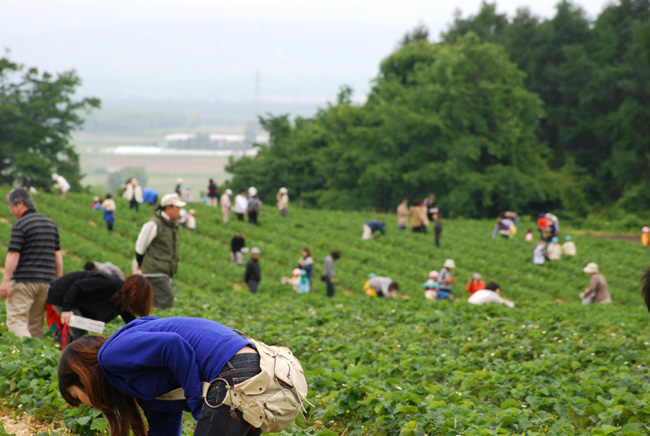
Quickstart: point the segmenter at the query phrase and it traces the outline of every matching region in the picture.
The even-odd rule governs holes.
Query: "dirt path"
[[[572,230],[572,233],[577,234],[584,236],[615,240],[633,243],[637,245],[641,245],[640,238],[639,236],[629,235],[619,235],[604,233],[602,232],[592,231]]]
[[[16,419],[9,416],[0,411],[0,420],[4,427],[7,434],[19,436],[30,436],[41,433],[50,433],[54,431],[58,433],[66,433],[63,423],[55,430],[53,424],[46,425],[35,422],[30,422],[34,420],[31,416],[25,415]]]

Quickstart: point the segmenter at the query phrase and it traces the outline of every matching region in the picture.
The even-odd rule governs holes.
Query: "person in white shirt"
[[[236,214],[239,221],[244,221],[244,216],[247,212],[248,206],[248,199],[246,195],[246,189],[240,189],[239,194],[235,198],[235,204],[233,210]]]
[[[55,172],[52,176],[53,181],[55,182],[54,184],[54,188],[59,190],[62,199],[65,199],[67,193],[70,189],[71,187],[68,181],[62,176],[56,173]]]
[[[231,205],[232,190],[227,189],[220,199],[223,218],[223,224],[229,222]]]
[[[485,289],[477,291],[468,298],[468,302],[471,304],[481,305],[484,304],[504,304],[509,307],[513,307],[516,305],[514,303],[501,297],[500,294],[501,290],[498,284],[491,282],[487,284]]]

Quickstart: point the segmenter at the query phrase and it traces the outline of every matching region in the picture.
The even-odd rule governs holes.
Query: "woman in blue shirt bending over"
[[[59,389],[65,401],[74,407],[84,404],[101,411],[108,420],[112,436],[128,436],[130,431],[137,436],[176,436],[181,434],[183,411],[190,411],[197,421],[194,435],[212,435],[255,436],[261,434],[261,429],[255,429],[243,419],[242,413],[227,406],[219,407],[226,395],[226,380],[231,387],[260,373],[260,356],[248,340],[227,327],[213,321],[195,318],[161,318],[150,316],[134,320],[108,339],[102,336],[86,336],[74,342],[64,350],[58,368]],[[163,400],[158,398],[178,388],[184,388],[184,400]],[[212,382],[204,401],[201,382]],[[138,406],[143,410],[148,424],[148,431],[140,412]]]

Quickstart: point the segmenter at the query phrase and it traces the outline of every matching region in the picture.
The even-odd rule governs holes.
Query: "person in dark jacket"
[[[48,292],[47,303],[52,305],[59,314],[63,325],[68,325],[73,314],[99,321],[108,322],[120,315],[126,324],[131,322],[138,316],[148,316],[153,302],[153,294],[150,283],[140,275],[129,275],[124,282],[114,274],[108,274],[96,271],[80,271],[66,274],[51,283]],[[71,328],[72,337],[76,339],[86,334],[83,330]]]
[[[219,191],[218,186],[214,183],[213,179],[209,179],[209,182],[207,190],[208,204],[210,206],[214,207],[218,207]]]
[[[251,258],[246,265],[245,276],[245,281],[249,288],[251,293],[257,293],[258,291],[259,282],[261,281],[261,270],[258,261],[260,255],[260,251],[258,247],[253,247],[251,251]]]
[[[242,265],[243,261],[243,251],[242,251],[245,246],[245,240],[240,230],[236,230],[234,236],[231,241],[231,260],[232,264]]]

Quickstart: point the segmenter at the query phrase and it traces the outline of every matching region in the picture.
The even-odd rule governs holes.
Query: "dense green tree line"
[[[281,184],[291,189],[293,197],[318,207],[393,209],[401,197],[421,198],[429,192],[436,192],[448,215],[485,216],[510,207],[527,213],[557,207],[580,214],[603,207],[619,206],[632,211],[645,210],[650,199],[649,185],[650,147],[650,0],[622,0],[605,8],[595,21],[590,21],[579,7],[565,1],[558,4],[554,18],[543,21],[523,8],[511,19],[496,12],[496,5],[484,3],[478,15],[462,18],[459,13],[439,43],[430,43],[427,29],[420,27],[404,37],[399,48],[383,61],[366,104],[351,104],[351,90],[343,87],[337,102],[318,112],[313,118],[290,121],[289,116],[268,116],[260,121],[271,134],[271,143],[255,157],[231,162],[232,187],[256,185],[263,195],[272,195]]]
[[[73,99],[74,93],[81,82],[74,71],[66,72],[54,76],[46,72],[41,73],[35,68],[27,68],[4,57],[0,59],[0,182],[10,185],[17,184],[37,186],[48,186],[52,184],[51,176],[55,171],[64,176],[75,190],[79,188],[81,177],[78,155],[70,141],[72,131],[79,128],[83,123],[81,112],[100,107],[100,100],[93,98]]]

